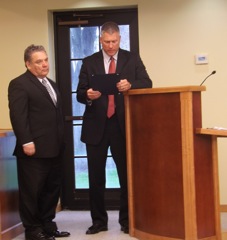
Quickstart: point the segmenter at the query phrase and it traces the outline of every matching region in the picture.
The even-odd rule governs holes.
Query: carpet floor
[[[106,240],[138,240],[135,238],[131,237],[127,234],[120,231],[120,226],[118,223],[118,211],[109,211],[108,214],[109,220],[108,227],[108,231],[102,232],[92,235],[85,235],[87,228],[91,226],[91,220],[89,211],[62,211],[57,213],[55,221],[56,220],[59,230],[65,231],[69,231],[71,234],[71,236],[66,238],[58,238],[64,240],[101,240],[99,239]],[[222,236],[222,240],[227,240],[227,213],[221,213],[221,222]],[[24,234],[21,234],[12,240],[24,240]]]
[[[91,235],[86,235],[85,233],[88,227],[92,225],[91,221],[90,212],[88,211],[62,211],[57,213],[55,220],[57,223],[58,227],[60,231],[69,231],[71,234],[71,236],[66,238],[57,238],[60,240],[101,240],[99,239],[106,240],[137,240],[137,239],[129,236],[129,234],[126,234],[121,231],[120,230],[120,226],[118,223],[118,211],[109,211],[108,214],[109,221],[108,224],[108,231],[101,232],[97,234]],[[22,234],[13,239],[14,240],[24,240],[24,234]]]

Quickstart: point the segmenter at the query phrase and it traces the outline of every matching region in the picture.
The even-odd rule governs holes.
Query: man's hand
[[[95,91],[91,88],[87,90],[87,98],[91,100],[93,100],[98,99],[101,95],[102,94],[98,91]]]
[[[35,148],[35,144],[33,143],[28,143],[30,144],[23,145],[23,150],[26,155],[30,156],[34,155],[36,151]]]
[[[119,80],[121,81],[117,83],[117,87],[119,92],[123,92],[128,91],[131,87],[131,83],[127,81],[129,80],[125,79],[121,79],[123,80]]]

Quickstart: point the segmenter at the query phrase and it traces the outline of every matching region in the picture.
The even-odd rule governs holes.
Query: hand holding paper
[[[88,99],[93,100],[98,99],[101,95],[102,94],[98,91],[95,91],[91,88],[87,90],[87,95]]]

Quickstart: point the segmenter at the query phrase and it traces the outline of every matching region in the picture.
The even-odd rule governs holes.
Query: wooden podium
[[[205,86],[186,86],[184,87],[176,87],[130,90],[125,95],[126,118],[127,157],[128,167],[129,201],[130,235],[141,240],[175,240],[179,239],[194,240],[200,239],[221,240],[220,221],[218,171],[217,150],[217,137],[227,137],[227,131],[221,131],[210,129],[202,129],[201,104],[201,91],[205,90]]]

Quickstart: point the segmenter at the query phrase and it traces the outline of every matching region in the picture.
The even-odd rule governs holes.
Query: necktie
[[[107,117],[110,118],[115,112],[115,106],[114,99],[114,95],[108,95],[108,102]],[[111,57],[110,60],[109,70],[108,73],[115,73],[116,66],[115,65],[115,61],[113,57]]]
[[[46,79],[42,79],[42,83],[45,87],[49,94],[55,106],[56,106],[56,99],[52,89],[51,88],[48,83]]]

